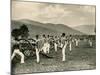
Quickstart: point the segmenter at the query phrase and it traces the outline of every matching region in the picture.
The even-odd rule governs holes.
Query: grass
[[[15,61],[13,65],[12,63],[12,73],[14,74],[29,73],[45,72],[53,72],[57,71],[55,72],[62,71],[72,71],[85,70],[89,70],[96,69],[96,51],[95,44],[94,42],[94,47],[92,48],[89,47],[88,44],[82,41],[81,40],[79,47],[76,48],[73,44],[73,47],[71,53],[68,48],[67,46],[66,51],[66,61],[64,62],[61,61],[62,59],[61,49],[58,49],[58,50],[56,53],[53,48],[50,52],[50,55],[54,57],[55,58],[49,59],[42,56],[41,56],[40,60],[41,59],[40,63],[36,63],[36,57],[31,57],[28,59],[26,59],[24,64],[21,64],[18,62],[15,63]]]

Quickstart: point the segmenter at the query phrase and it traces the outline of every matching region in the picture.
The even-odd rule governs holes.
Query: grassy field
[[[40,63],[36,63],[36,57],[31,57],[27,59],[26,59],[24,64],[20,64],[19,62],[13,62],[16,64],[12,64],[12,73],[14,74],[29,73],[45,72],[65,71],[72,71],[85,70],[89,70],[96,69],[96,51],[95,44],[94,42],[94,47],[90,48],[86,42],[81,41],[79,46],[77,49],[73,44],[73,48],[71,52],[69,50],[67,46],[66,51],[66,61],[64,62],[61,61],[62,59],[61,49],[58,49],[58,50],[56,53],[53,48],[50,52],[50,55],[54,57],[52,58],[48,58],[41,56],[40,59],[41,60]]]

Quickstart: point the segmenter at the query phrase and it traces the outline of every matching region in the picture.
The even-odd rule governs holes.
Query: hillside
[[[94,35],[95,34],[94,29],[95,29],[95,25],[79,25],[81,26],[77,26],[72,29],[75,29],[79,31],[89,35],[90,34]]]
[[[55,35],[59,35],[64,32],[65,33],[68,35],[69,34],[80,34],[80,35],[84,34],[79,31],[73,29],[67,26],[62,24],[58,24],[46,23],[42,23],[30,20],[12,20],[11,29],[19,28],[20,26],[24,24],[27,25],[28,29],[29,28],[30,35],[33,36],[37,34],[48,34]]]

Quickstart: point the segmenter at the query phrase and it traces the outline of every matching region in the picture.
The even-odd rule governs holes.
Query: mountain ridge
[[[79,25],[81,26],[76,26],[72,28],[75,29],[86,34],[90,35],[94,35],[95,33],[95,25]]]
[[[11,21],[12,23],[11,28],[13,29],[18,28],[22,25],[24,24],[28,26],[29,30],[31,35],[40,34],[44,34],[42,33],[47,34],[56,35],[60,35],[62,33],[66,33],[67,35],[72,34],[77,34],[82,35],[83,33],[79,31],[73,29],[63,24],[59,24],[45,23],[41,23],[36,21],[28,20],[13,20]]]

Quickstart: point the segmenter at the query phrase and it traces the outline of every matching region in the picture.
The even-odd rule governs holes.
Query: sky
[[[95,25],[95,12],[96,14],[95,8],[96,10],[95,6],[91,5],[93,6],[87,5],[77,5],[67,4],[63,4],[47,3],[36,2],[22,1],[12,1],[12,20],[27,19],[36,21],[44,23],[62,24],[68,25],[68,26],[72,27],[80,25]]]

